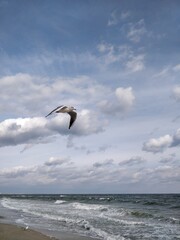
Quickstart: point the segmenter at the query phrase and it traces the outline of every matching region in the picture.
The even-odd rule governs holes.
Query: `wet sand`
[[[0,240],[57,240],[53,237],[49,237],[39,232],[29,229],[26,230],[26,229],[20,226],[13,225],[9,224],[0,223]],[[82,237],[79,237],[75,235],[67,234],[60,234],[60,235],[57,239],[64,240],[87,240],[91,238]]]

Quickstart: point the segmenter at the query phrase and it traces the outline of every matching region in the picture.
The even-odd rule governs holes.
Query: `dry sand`
[[[49,237],[39,232],[29,229],[26,230],[25,228],[19,226],[8,224],[0,223],[0,240],[57,240],[53,237]],[[90,238],[82,237],[70,234],[66,233],[68,234],[61,234],[58,238],[58,239],[63,240],[93,240]]]
[[[33,230],[26,230],[25,228],[13,225],[5,224],[0,224],[0,240],[48,240],[53,239]]]

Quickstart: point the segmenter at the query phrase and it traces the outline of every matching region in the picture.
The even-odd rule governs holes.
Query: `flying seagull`
[[[53,110],[47,115],[45,116],[47,117],[53,113],[55,112],[58,113],[67,113],[70,115],[69,130],[75,121],[77,117],[77,113],[73,110],[77,110],[73,107],[65,106],[66,105],[62,105],[58,107]]]

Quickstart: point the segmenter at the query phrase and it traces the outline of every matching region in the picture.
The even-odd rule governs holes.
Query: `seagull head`
[[[70,108],[72,111],[75,110],[76,110],[76,107],[75,109],[72,105]]]

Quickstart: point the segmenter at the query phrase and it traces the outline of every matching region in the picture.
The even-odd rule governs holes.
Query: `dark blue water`
[[[34,228],[44,229],[53,232],[69,232],[98,239],[111,240],[123,240],[129,239],[134,240],[145,239],[153,240],[157,239],[166,240],[171,240],[180,239],[180,195],[176,194],[144,195],[130,195],[125,194],[121,195],[0,195],[0,216],[4,216],[6,220],[22,225],[27,225]]]

